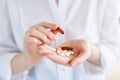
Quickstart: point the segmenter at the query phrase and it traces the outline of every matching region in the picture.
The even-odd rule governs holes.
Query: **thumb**
[[[71,61],[70,66],[73,67],[79,65],[85,61],[86,60],[86,56],[85,53],[81,53]]]
[[[75,67],[77,65],[81,64],[82,62],[79,57],[75,58],[70,62],[70,67]]]

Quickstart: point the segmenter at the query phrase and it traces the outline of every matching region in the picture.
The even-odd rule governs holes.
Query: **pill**
[[[59,27],[56,29],[59,33],[64,34],[64,31]]]
[[[52,33],[57,34],[58,32],[62,34],[64,34],[64,31],[59,27],[55,28],[57,29],[52,29],[51,32],[54,32]]]
[[[63,56],[63,57],[67,57],[74,54],[74,53],[71,48],[71,46],[69,50],[66,50],[69,48],[65,49],[64,47],[64,51],[62,48],[60,48],[57,50],[57,54]]]
[[[61,47],[62,50],[68,50],[72,51],[74,49],[71,47]]]

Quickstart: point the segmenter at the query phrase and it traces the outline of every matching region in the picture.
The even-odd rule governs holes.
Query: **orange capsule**
[[[59,33],[64,34],[64,31],[59,27],[56,29]]]
[[[50,31],[56,35],[58,32],[56,29],[53,29]]]
[[[62,50],[72,51],[74,49],[71,47],[61,47]]]
[[[64,34],[64,31],[59,27],[55,28],[57,29],[52,29],[51,32],[54,32],[52,33],[57,34],[58,32],[62,34]]]

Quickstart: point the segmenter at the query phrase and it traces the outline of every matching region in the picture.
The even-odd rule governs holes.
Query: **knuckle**
[[[35,34],[36,30],[35,28],[34,28],[30,30],[30,34]]]
[[[44,27],[40,25],[41,26],[37,26],[36,29],[41,32],[44,28]]]
[[[47,35],[48,35],[52,34],[48,31],[45,31],[46,36]]]
[[[44,35],[42,35],[43,40],[44,39],[46,39],[48,38]]]
[[[35,28],[31,28],[25,32],[25,35],[31,35],[35,33],[36,31],[36,29]]]
[[[33,29],[37,29],[38,25],[33,25],[30,29],[32,30]]]
[[[44,21],[39,24],[45,24],[47,22]]]
[[[37,42],[36,38],[33,38],[32,42],[35,43]]]
[[[37,25],[33,25],[29,28],[32,29],[36,29]]]

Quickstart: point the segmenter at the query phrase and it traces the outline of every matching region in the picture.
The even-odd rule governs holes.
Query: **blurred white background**
[[[119,13],[119,17],[120,15],[120,0],[115,0],[117,1],[117,5]]]
[[[116,66],[115,64],[111,70],[110,70],[106,76],[106,80],[120,80],[120,61],[116,63]],[[119,18],[120,16],[120,0],[117,0],[117,5],[119,13]]]

